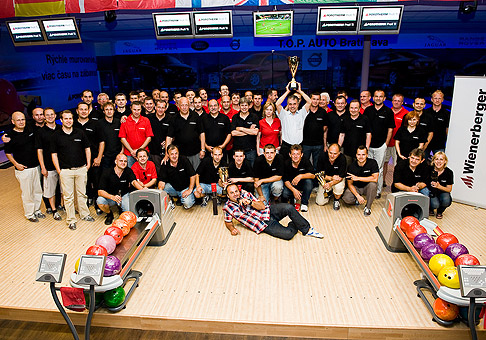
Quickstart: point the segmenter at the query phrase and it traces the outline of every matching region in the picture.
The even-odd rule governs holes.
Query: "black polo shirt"
[[[254,114],[258,116],[258,117],[262,117],[263,113],[263,106],[264,105],[260,106],[260,110],[256,110],[253,106],[249,109],[249,112]]]
[[[166,113],[167,114],[171,117],[175,117],[175,116],[179,115],[179,111],[176,105],[171,103],[169,103],[167,108]]]
[[[168,134],[171,119],[166,113],[163,118],[159,119],[156,115],[149,115],[148,119],[149,119],[152,129],[154,135],[151,139],[149,145],[150,153],[156,155],[160,156],[165,154],[165,148],[162,148],[161,144],[165,141]]]
[[[104,152],[104,156],[110,158],[115,158],[115,156],[121,152],[122,146],[121,141],[119,137],[120,127],[121,124],[119,119],[113,117],[113,121],[110,123],[105,119],[99,120],[99,125],[102,135],[102,139],[105,143]]]
[[[129,117],[131,114],[131,110],[129,106],[125,106],[125,110],[124,112],[120,112],[118,108],[115,109],[114,114],[114,118],[119,119],[119,120],[124,116]]]
[[[395,183],[400,183],[407,186],[413,186],[419,182],[428,183],[428,171],[427,166],[425,161],[418,165],[414,171],[410,170],[409,162],[398,162],[396,166],[394,171],[393,178],[392,192],[396,192],[401,191],[395,187]]]
[[[67,134],[61,127],[53,136],[51,143],[51,152],[57,154],[60,168],[62,169],[77,168],[87,165],[86,160],[86,153],[85,149],[90,147],[89,142],[85,134],[81,129],[73,128],[70,134]]]
[[[297,176],[303,174],[314,173],[314,169],[312,164],[311,163],[307,158],[303,156],[297,167],[292,166],[292,161],[290,158],[285,161],[284,166],[284,171],[283,182],[288,181],[292,182],[293,179]]]
[[[408,157],[410,152],[414,149],[418,147],[420,143],[425,143],[427,140],[427,134],[421,126],[417,126],[411,133],[406,127],[402,126],[397,131],[394,138],[395,140],[400,142],[399,144],[400,152],[403,156]]]
[[[343,121],[345,117],[349,115],[349,112],[345,111],[342,115],[337,115],[336,111],[332,111],[328,113],[327,114],[328,129],[327,136],[327,142],[329,145],[338,142],[340,131],[341,133],[341,126]]]
[[[450,168],[446,167],[442,173],[438,176],[438,180],[439,184],[445,187],[448,185],[453,185],[454,183],[454,177],[453,172]],[[433,192],[436,196],[443,192],[443,191],[440,190],[431,186],[430,183],[432,180],[431,176],[433,171],[434,171],[434,167],[433,166],[429,166],[427,170],[428,170],[427,179],[427,185],[431,192]]]
[[[206,144],[210,146],[217,146],[222,145],[229,134],[231,134],[231,123],[228,117],[223,114],[219,113],[215,118],[210,114],[204,114],[201,118],[203,130],[205,132],[205,136]]]
[[[395,124],[393,111],[391,109],[384,105],[378,110],[376,109],[375,105],[371,105],[365,109],[363,115],[368,117],[370,123],[372,136],[371,141],[370,148],[378,148],[382,146],[386,141],[387,136],[389,128],[395,128]]]
[[[303,138],[302,145],[315,146],[323,145],[324,126],[328,126],[327,118],[327,114],[322,108],[318,108],[316,112],[309,111],[309,113],[305,119],[304,123],[303,132]]]
[[[99,149],[99,145],[103,140],[102,132],[99,126],[99,121],[90,119],[86,123],[82,124],[78,121],[74,121],[73,127],[78,128],[84,131],[88,140],[90,144],[91,151],[91,155],[92,159],[96,158],[98,154]]]
[[[341,178],[345,178],[346,176],[347,165],[345,156],[340,153],[332,165],[329,160],[329,156],[327,152],[321,151],[318,161],[317,168],[317,172],[324,171],[326,176],[332,176],[337,175],[341,177]]]
[[[119,195],[121,192],[121,196],[122,196],[136,189],[130,184],[136,180],[136,176],[130,168],[126,167],[123,171],[120,177],[116,174],[114,168],[103,169],[102,175],[101,175],[99,183],[99,190],[103,190],[112,195]]]
[[[56,124],[54,129],[50,128],[46,125],[40,129],[38,131],[35,135],[35,145],[36,149],[40,149],[43,151],[43,155],[44,165],[47,171],[51,171],[56,170],[52,161],[51,142],[53,137],[57,130],[61,129],[61,126]]]
[[[241,116],[241,112],[240,112],[232,117],[232,130],[236,130],[237,127],[251,128],[252,124],[253,125],[258,128],[260,119],[256,114],[250,113],[244,120]],[[245,151],[256,150],[256,135],[246,135],[244,136],[233,136],[233,150],[240,149]]]
[[[200,134],[203,132],[200,118],[197,114],[190,112],[186,119],[179,114],[177,115],[171,120],[168,131],[168,136],[174,139],[172,144],[178,145],[180,155],[191,156],[199,153],[201,149]]]
[[[356,119],[352,119],[350,115],[345,117],[341,126],[341,133],[344,133],[345,135],[343,143],[344,154],[345,154],[352,158],[356,158],[356,153],[359,146],[362,145],[366,146],[366,137],[367,133],[371,133],[371,129],[368,118],[360,114]]]
[[[190,182],[190,178],[196,174],[191,164],[185,156],[180,155],[176,168],[170,165],[170,160],[165,164],[161,165],[158,175],[158,180],[166,183],[170,183],[173,188],[178,191],[181,191],[189,187]]]
[[[271,165],[267,163],[265,156],[261,155],[257,157],[254,163],[253,168],[254,177],[261,179],[269,178],[273,176],[284,176],[284,162],[283,158],[280,154],[276,154],[274,159]]]
[[[447,130],[449,126],[450,122],[450,112],[443,107],[445,106],[441,106],[441,109],[438,111],[433,110],[433,106],[423,111],[425,115],[426,114],[432,118],[433,133],[433,137],[429,145],[432,150],[445,149],[446,142],[447,138]]]
[[[347,172],[356,176],[361,177],[367,177],[371,176],[376,173],[379,173],[379,168],[376,160],[368,158],[363,166],[359,166],[357,159],[351,163],[349,167]],[[370,182],[353,181],[353,185],[358,188],[363,188]]]
[[[250,162],[245,159],[242,164],[241,168],[237,168],[237,167],[234,161],[229,164],[228,170],[229,178],[238,178],[253,177],[253,170],[251,166]]]
[[[214,166],[213,159],[209,157],[202,160],[197,168],[196,172],[199,176],[199,183],[211,184],[212,183],[217,183],[219,179],[218,169],[221,167],[226,167],[226,164],[222,159],[220,163],[217,167]]]
[[[13,158],[19,163],[29,168],[33,168],[39,165],[36,148],[35,147],[35,138],[34,129],[26,126],[22,132],[12,130],[7,134],[11,139],[8,143],[4,143],[4,149],[6,154],[12,154]]]

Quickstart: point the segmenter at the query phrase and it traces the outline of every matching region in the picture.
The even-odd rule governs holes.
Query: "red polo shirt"
[[[277,149],[280,145],[280,141],[279,137],[281,132],[281,123],[278,117],[274,119],[271,125],[269,125],[265,118],[259,121],[259,132],[261,133],[260,144],[258,147],[263,149],[265,145],[270,144],[274,145]]]
[[[149,182],[154,178],[157,178],[156,168],[154,163],[151,161],[147,161],[146,168],[147,169],[143,169],[138,162],[134,163],[134,164],[131,168],[137,179],[143,183],[143,184],[147,184]]]
[[[154,137],[152,130],[150,122],[148,118],[140,116],[137,122],[134,121],[132,115],[130,115],[125,122],[121,124],[119,135],[120,138],[125,138],[130,145],[132,149],[137,150],[145,141],[149,137]],[[129,151],[125,147],[124,153],[129,156],[131,155]]]
[[[395,138],[394,140],[395,135],[399,128],[400,127],[402,126],[402,122],[403,118],[409,111],[407,110],[402,106],[401,110],[396,113],[392,112],[394,113],[395,127],[392,134],[392,137],[390,141],[388,146],[391,147],[395,146]]]

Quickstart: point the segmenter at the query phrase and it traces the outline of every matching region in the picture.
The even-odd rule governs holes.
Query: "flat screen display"
[[[232,11],[215,11],[213,12],[193,12],[195,35],[197,37],[233,37],[232,20]]]
[[[74,18],[60,18],[56,19],[43,19],[41,20],[46,36],[48,43],[80,43],[81,41],[79,33],[76,22]]]
[[[275,37],[292,36],[293,30],[293,11],[275,11],[271,12],[253,12],[254,24],[254,37]]]
[[[403,13],[403,5],[401,6],[373,7],[362,7],[359,34],[398,34],[400,29],[402,13]]]
[[[15,46],[30,45],[46,44],[44,36],[41,30],[40,24],[38,20],[32,20],[28,21],[7,22],[7,26],[13,42]]]
[[[320,35],[333,34],[356,34],[358,29],[359,11],[359,7],[319,7],[318,12],[317,29],[316,34]]]
[[[153,16],[156,35],[157,39],[182,38],[186,37],[188,38],[192,38],[194,33],[193,28],[191,22],[191,13],[154,13]]]

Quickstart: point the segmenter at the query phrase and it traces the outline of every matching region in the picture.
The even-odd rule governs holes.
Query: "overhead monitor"
[[[211,37],[215,38],[222,37],[233,37],[232,20],[232,14],[231,10],[226,10],[224,11],[200,12],[193,12],[194,23],[195,37]]]
[[[12,21],[6,23],[11,37],[15,47],[16,46],[37,45],[46,44],[44,36],[41,30],[40,24],[38,20],[30,20],[26,21]]]
[[[316,35],[327,35],[356,34],[358,29],[359,11],[359,7],[355,6],[356,7],[318,7],[318,14]]]
[[[277,37],[292,36],[293,32],[293,11],[275,11],[271,12],[253,12],[254,33],[254,37]]]
[[[42,24],[46,35],[47,41],[50,44],[75,43],[81,43],[81,39],[75,18],[68,17],[70,18],[43,19],[41,19]]]
[[[187,38],[193,38],[194,33],[193,31],[193,27],[191,23],[191,12],[185,13],[154,13],[153,16],[155,31],[157,39]]]
[[[359,34],[398,34],[400,30],[401,20],[404,8],[403,4],[398,6],[374,7],[362,7],[361,12],[361,18],[359,28]]]

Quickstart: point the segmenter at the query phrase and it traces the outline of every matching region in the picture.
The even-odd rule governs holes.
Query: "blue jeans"
[[[112,206],[118,205],[116,202],[110,199],[107,199],[103,197],[99,196],[98,195],[96,202],[99,205],[107,205],[111,207]],[[122,196],[122,198],[121,207],[122,211],[128,211],[129,209],[129,193],[128,193]]]
[[[261,186],[262,192],[264,197],[267,202],[270,202],[270,193],[275,197],[280,197],[282,194],[284,186],[282,180],[277,181],[269,183],[263,183]]]
[[[274,204],[270,206],[270,220],[266,221],[267,227],[262,231],[272,236],[286,240],[290,240],[300,230],[304,236],[307,234],[310,228],[310,224],[292,205],[285,203],[280,203],[278,204]],[[288,216],[291,220],[286,228],[279,221]]]
[[[188,209],[192,207],[195,203],[195,197],[193,193],[193,192],[185,198],[182,197],[182,192],[189,189],[187,188],[183,189],[185,190],[178,191],[173,188],[169,183],[166,183],[164,188],[163,190],[169,194],[169,196],[175,197],[179,197],[185,209]]]
[[[312,163],[314,167],[314,171],[316,171],[317,164],[320,152],[323,150],[323,145],[309,146],[311,145],[304,145],[302,146],[303,150],[303,155],[309,160],[311,160],[311,155],[312,157]]]
[[[252,149],[254,150],[248,150],[244,152],[246,160],[248,160],[253,168],[254,161],[256,160],[257,154],[256,149]]]
[[[430,197],[430,209],[433,210],[437,209],[437,213],[438,213],[442,214],[448,206],[449,207],[452,203],[452,198],[450,193],[446,192],[442,192],[437,195],[433,197]]]
[[[202,187],[204,195],[205,194],[212,194],[212,184],[210,184],[200,183],[201,188]],[[218,185],[220,184],[216,184],[217,193],[218,195],[222,195],[223,193],[223,188]]]
[[[309,179],[304,179],[300,180],[296,187],[296,189],[302,192],[301,200],[301,204],[306,205],[308,205],[310,195],[311,195],[313,188],[313,180]],[[285,186],[284,189],[283,193],[283,197],[286,201],[290,198],[294,198],[292,191]]]

